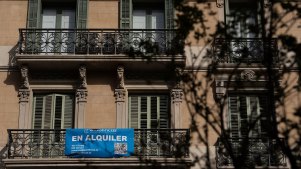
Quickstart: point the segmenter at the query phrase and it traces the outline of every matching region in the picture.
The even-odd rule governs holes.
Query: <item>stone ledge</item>
[[[183,167],[188,166],[192,161],[188,158],[142,158],[144,159],[136,158],[45,158],[43,159],[3,159],[3,163],[4,163],[6,168],[18,168],[31,167],[29,168],[38,167],[65,167],[63,168],[70,167],[85,167],[89,166],[100,167],[125,167],[129,166],[134,167],[147,166],[172,166]]]

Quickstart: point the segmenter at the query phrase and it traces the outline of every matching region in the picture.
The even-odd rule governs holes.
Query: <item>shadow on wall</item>
[[[6,158],[7,156],[7,146],[4,146],[0,151],[0,169],[5,169],[5,168],[4,164],[2,160]]]

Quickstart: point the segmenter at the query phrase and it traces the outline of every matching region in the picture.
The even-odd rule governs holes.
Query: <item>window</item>
[[[27,27],[30,28],[79,28],[81,29],[86,28],[88,0],[69,0],[63,2],[59,0],[29,0],[28,10]]]
[[[60,129],[71,128],[73,127],[74,105],[74,97],[73,95],[63,94],[47,94],[49,95],[36,94],[33,98],[33,129]]]
[[[165,28],[168,29],[172,29],[174,25],[174,19],[173,21],[174,16],[173,7],[173,0],[155,0],[157,1],[151,0],[121,0],[120,11],[120,27],[124,29],[134,28],[135,29],[161,29]]]
[[[130,128],[141,129],[150,129],[169,128],[169,100],[168,96],[164,95],[133,95],[129,96],[129,126]]]
[[[260,19],[261,19],[259,14],[261,9],[260,4],[258,1],[250,0],[227,0],[226,7],[226,24],[228,28],[228,32],[227,32],[229,36],[239,38],[253,38],[260,37],[260,32],[261,26]]]
[[[246,138],[244,137],[257,138],[266,137],[268,133],[267,131],[269,122],[267,112],[268,114],[268,101],[267,96],[261,95],[247,95],[231,94],[228,99],[229,107],[229,118],[230,136],[233,138]]]

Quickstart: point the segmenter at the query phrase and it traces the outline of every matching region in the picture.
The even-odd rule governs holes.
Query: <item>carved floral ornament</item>
[[[30,91],[26,89],[20,89],[18,93],[19,101],[22,102],[28,102],[29,101]]]
[[[125,102],[126,98],[126,90],[122,89],[115,89],[115,98],[117,102]]]
[[[78,101],[80,101],[84,102],[88,99],[87,98],[88,93],[86,89],[78,89],[76,92],[76,97]]]
[[[184,94],[182,89],[175,89],[171,90],[171,100],[174,102],[181,102],[183,98]]]
[[[245,70],[241,72],[240,76],[242,80],[252,81],[256,79],[254,79],[255,77],[255,72],[252,70]]]

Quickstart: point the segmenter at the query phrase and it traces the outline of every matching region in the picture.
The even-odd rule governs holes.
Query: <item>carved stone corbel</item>
[[[79,71],[80,84],[79,87],[81,89],[86,89],[87,87],[86,72],[86,66],[80,66]]]
[[[118,66],[117,71],[117,89],[124,89],[125,84],[124,83],[124,67],[122,66]]]
[[[21,70],[21,83],[20,88],[23,89],[29,89],[29,85],[28,74],[28,67],[26,66],[22,66],[20,70]]]
[[[224,0],[216,0],[216,6],[219,8],[223,8],[224,6]]]
[[[179,89],[181,89],[182,88],[181,79],[182,81],[183,69],[178,67],[175,69],[175,74],[176,78],[175,81],[176,79],[175,86],[174,88]]]
[[[264,7],[267,8],[271,6],[272,4],[270,0],[264,0]]]

